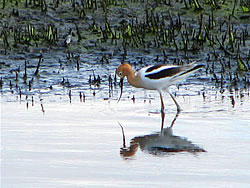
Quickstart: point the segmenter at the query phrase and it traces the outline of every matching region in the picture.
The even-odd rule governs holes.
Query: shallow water
[[[249,95],[240,98],[237,93],[227,93],[222,94],[214,92],[211,88],[206,90],[207,95],[205,99],[200,95],[185,95],[187,86],[181,86],[178,92],[177,99],[183,109],[171,130],[167,128],[175,117],[175,106],[167,95],[165,95],[166,110],[165,129],[167,137],[160,133],[160,125],[161,121],[159,112],[160,102],[158,93],[135,89],[128,87],[132,93],[125,92],[121,101],[117,104],[116,96],[106,101],[99,97],[88,98],[85,102],[80,102],[79,96],[73,95],[70,103],[67,95],[51,95],[40,97],[35,95],[32,103],[30,98],[20,100],[15,94],[1,94],[1,124],[2,187],[134,187],[138,186],[149,187],[161,187],[165,186],[176,187],[248,187],[250,183],[250,170],[249,166],[250,156],[250,138]],[[127,148],[136,141],[139,148],[129,158],[119,154],[123,145],[122,133],[119,123],[124,127]],[[190,152],[186,151],[174,152],[167,152],[159,148],[159,146],[172,148],[187,142],[193,146],[207,151],[205,152]],[[191,91],[202,90],[201,86],[189,85],[188,87]],[[134,95],[143,97],[136,99],[134,104],[130,98]],[[236,102],[232,106],[232,96]],[[162,139],[166,145],[162,144]]]

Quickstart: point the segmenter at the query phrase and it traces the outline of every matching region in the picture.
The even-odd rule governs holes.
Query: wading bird
[[[169,91],[169,86],[177,83],[183,80],[197,70],[203,67],[203,65],[197,64],[195,62],[193,63],[181,66],[173,65],[168,65],[164,64],[160,65],[153,65],[144,67],[137,72],[134,71],[130,64],[122,64],[116,69],[116,73],[120,78],[121,89],[121,93],[118,102],[119,102],[121,98],[123,90],[123,80],[126,76],[129,83],[133,86],[137,88],[142,88],[150,90],[156,90],[160,93],[161,106],[162,128],[163,128],[165,116],[164,109],[164,103],[162,95],[162,92],[165,91],[168,93],[176,105],[177,109],[177,115],[181,110],[180,106],[177,102],[174,97]]]

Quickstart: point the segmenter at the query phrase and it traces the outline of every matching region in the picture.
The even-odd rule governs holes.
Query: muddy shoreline
[[[96,90],[111,90],[107,86],[119,84],[114,75],[115,68],[122,62],[129,62],[137,69],[145,65],[165,63],[170,64],[182,64],[197,61],[206,65],[205,71],[207,79],[201,78],[208,85],[213,85],[221,91],[225,89],[234,90],[249,89],[249,52],[250,41],[249,31],[250,27],[249,18],[249,3],[243,0],[235,4],[234,1],[220,2],[211,1],[207,3],[203,1],[120,1],[116,0],[112,1],[50,1],[40,0],[38,1],[3,1],[0,5],[2,7],[0,17],[1,22],[0,29],[0,66],[1,92],[13,92],[18,95],[21,91],[32,95],[36,89],[52,90],[56,88],[60,92],[63,87]]]

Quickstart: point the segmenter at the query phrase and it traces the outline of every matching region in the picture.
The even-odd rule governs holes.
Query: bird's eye
[[[119,76],[122,76],[122,72],[119,72]]]

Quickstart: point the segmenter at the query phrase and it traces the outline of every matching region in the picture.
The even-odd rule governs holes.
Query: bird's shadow
[[[154,155],[165,156],[171,154],[175,154],[183,152],[194,153],[202,152],[206,152],[206,150],[197,145],[192,143],[191,141],[186,138],[181,136],[177,136],[173,134],[173,126],[175,122],[178,117],[179,113],[177,113],[170,126],[171,127],[165,128],[161,128],[161,131],[151,134],[139,136],[137,136],[131,139],[130,144],[128,147],[126,146],[125,135],[123,127],[120,125],[122,129],[123,137],[123,145],[120,149],[120,155],[125,159],[132,159],[135,155],[138,150],[139,147],[141,151]]]

